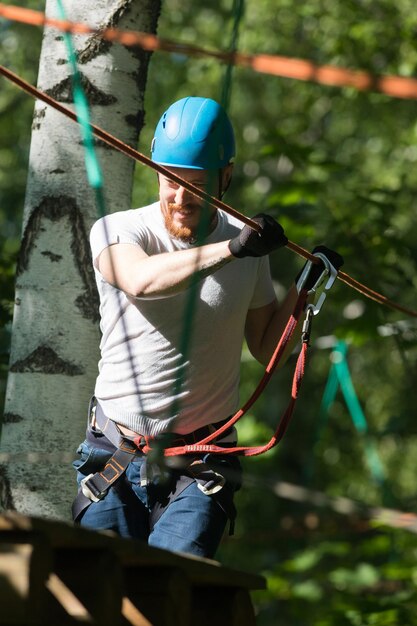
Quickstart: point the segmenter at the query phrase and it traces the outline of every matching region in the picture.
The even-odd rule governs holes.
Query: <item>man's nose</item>
[[[178,186],[175,197],[175,202],[180,205],[185,204],[190,200],[190,196],[192,195],[189,191],[182,186]]]

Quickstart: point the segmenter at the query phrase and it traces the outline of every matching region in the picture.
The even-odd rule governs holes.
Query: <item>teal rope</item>
[[[180,394],[185,380],[185,370],[192,342],[192,328],[198,301],[197,297],[200,280],[197,270],[191,277],[185,307],[182,331],[180,341],[180,352],[181,356],[180,367],[180,374],[175,382],[174,389],[174,399],[171,409],[171,415],[175,416],[179,414],[181,406]],[[171,431],[159,437],[152,445],[152,451],[148,456],[152,462],[161,463],[163,462],[164,449],[171,446],[174,437],[176,418],[172,422]],[[202,213],[200,221],[198,225],[196,236],[196,246],[202,246],[209,233],[210,219],[209,203],[204,202],[202,206]],[[217,171],[209,175],[208,179],[209,189],[212,189],[213,177],[218,175]]]
[[[187,360],[191,344],[192,333],[188,330],[192,328],[192,323],[196,312],[198,287],[200,282],[198,272],[194,272],[190,280],[189,294],[186,302],[182,334],[180,344],[180,352],[182,356],[182,364],[184,365]],[[203,245],[209,231],[209,227],[210,223],[208,205],[206,202],[202,208],[202,212],[201,219],[198,225],[196,240],[196,247]],[[183,382],[183,376],[176,381],[175,392],[176,397],[180,392]],[[173,412],[174,416],[179,409],[178,405]]]
[[[340,387],[351,415],[354,424],[357,431],[362,434],[368,432],[368,426],[366,418],[362,409],[355,391],[346,359],[347,353],[347,344],[343,341],[339,341],[333,351],[333,355],[334,359],[333,363],[333,367],[337,375],[339,381]]]
[[[94,142],[94,138],[91,127],[88,101],[85,95],[77,65],[76,57],[70,33],[64,33],[67,48],[68,52],[68,56],[72,71],[72,81],[75,110],[81,129],[84,150],[87,179],[90,186],[94,190],[97,210],[99,217],[104,217],[106,213],[103,178],[99,162],[96,153]],[[58,7],[61,19],[66,19],[64,8],[62,4],[62,0],[58,0]],[[133,372],[133,357],[128,345],[128,356],[130,365]],[[127,329],[124,321],[122,317],[123,331],[127,337]],[[139,390],[138,381],[135,379],[134,384],[139,395]]]
[[[383,483],[385,479],[385,472],[374,443],[370,438],[368,424],[364,413],[358,399],[351,377],[346,358],[347,350],[347,346],[345,342],[338,342],[333,354],[339,355],[343,358],[336,359],[333,365],[338,376],[340,387],[344,397],[357,432],[363,436],[364,442],[365,454],[370,471],[373,478],[377,483]]]
[[[322,401],[320,409],[319,414],[322,419],[326,416],[330,408],[334,401],[339,385],[339,380],[336,369],[333,367],[331,367],[325,389],[323,395]]]
[[[181,374],[177,379],[174,390],[174,400],[171,411],[173,416],[179,413],[181,404],[179,397],[184,381],[185,375],[185,367],[188,357],[190,349],[192,337],[192,326],[195,315],[197,304],[198,287],[200,279],[196,271],[191,278],[190,288],[185,308],[184,320],[180,344],[181,361],[180,370]],[[202,207],[202,216],[198,228],[196,240],[196,246],[203,245],[209,233],[210,219],[209,204],[205,201]],[[239,26],[240,21],[243,15],[244,7],[244,0],[234,0],[233,13],[235,15],[231,46],[231,50],[236,50],[237,46]],[[173,436],[171,431],[153,444],[153,451],[150,456],[154,461],[160,461],[163,454],[163,450],[172,443]],[[232,73],[233,65],[229,64],[226,69],[221,102],[226,111],[229,105],[231,89]],[[217,171],[209,175],[209,188],[213,190],[214,177],[219,176]],[[172,430],[175,429],[175,419],[172,425]]]
[[[68,56],[72,71],[73,88],[75,111],[82,130],[82,138],[85,151],[85,161],[87,176],[90,186],[95,190],[96,202],[100,216],[106,215],[103,187],[103,179],[100,166],[96,154],[90,120],[88,102],[83,89],[77,65],[76,56],[70,33],[64,33]],[[180,343],[181,363],[180,369],[181,373],[175,384],[174,395],[174,402],[172,408],[172,415],[176,415],[180,408],[180,402],[177,398],[183,385],[185,365],[187,361],[191,343],[192,334],[189,330],[192,326],[196,308],[199,279],[198,272],[192,276],[185,309],[183,330]],[[199,225],[196,240],[196,245],[202,245],[207,237],[209,229],[209,203],[204,203],[202,210],[202,218]],[[160,460],[163,455],[163,450],[172,439],[172,432],[162,439],[155,447],[152,460]],[[66,14],[61,0],[57,0],[60,19],[66,19]]]
[[[103,217],[106,213],[103,186],[103,179],[100,165],[96,153],[94,142],[94,136],[91,127],[90,115],[88,102],[82,85],[81,78],[78,68],[75,51],[70,33],[64,32],[63,35],[67,49],[68,57],[72,72],[72,81],[75,112],[81,128],[81,133],[84,150],[84,154],[87,177],[89,184],[94,190],[99,216]],[[63,20],[67,19],[62,0],[57,1],[59,17]]]
[[[319,413],[320,419],[319,426],[322,427],[336,396],[337,391],[340,387],[354,425],[356,430],[362,437],[364,441],[364,448],[365,456],[372,478],[379,484],[383,484],[386,478],[384,468],[374,443],[370,438],[368,424],[355,390],[350,373],[347,361],[347,344],[343,341],[338,341],[332,353],[333,364],[330,370]]]
[[[238,48],[239,30],[241,21],[244,15],[245,7],[245,0],[234,0],[232,12],[234,17],[234,19],[231,39],[228,51],[232,53],[236,52]],[[232,74],[234,67],[234,63],[230,63],[226,66],[221,101],[225,109],[227,110],[230,104],[232,80]]]
[[[181,403],[179,397],[184,382],[185,374],[185,366],[187,362],[192,340],[192,327],[197,305],[198,286],[200,281],[197,271],[191,278],[188,297],[186,303],[184,315],[184,320],[180,344],[181,361],[180,366],[180,370],[181,374],[176,381],[174,389],[174,401],[172,405],[171,414],[176,416],[179,412]],[[210,223],[209,218],[210,214],[208,202],[204,202],[202,206],[202,216],[198,227],[196,239],[196,245],[199,246],[203,245],[209,233],[209,229]],[[234,22],[230,50],[235,51],[237,47],[239,27],[244,11],[244,0],[234,0],[233,10]],[[224,108],[227,112],[230,100],[233,64],[229,64],[226,69],[221,100]],[[169,446],[173,439],[171,432],[154,444],[154,451],[152,456],[154,460],[159,460],[163,453],[163,449]],[[213,173],[209,178],[209,188],[213,190],[214,177],[218,175],[217,171]],[[175,419],[172,425],[172,431],[175,427]]]

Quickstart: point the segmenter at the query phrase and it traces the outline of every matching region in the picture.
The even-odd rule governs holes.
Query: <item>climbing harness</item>
[[[121,433],[115,422],[105,416],[100,405],[94,397],[89,401],[86,444],[93,444],[89,455],[98,455],[104,467],[98,472],[87,474],[80,482],[79,491],[72,505],[72,517],[75,522],[79,521],[86,508],[104,498],[111,486],[117,487],[120,479],[124,476],[128,466],[135,458],[142,457],[143,461],[140,470],[140,486],[147,487],[156,479],[168,482],[169,478],[166,468],[162,468],[148,459],[143,452],[148,438],[143,437],[135,443]],[[227,481],[220,471],[228,470],[237,484],[234,489],[239,488],[241,482],[237,477],[240,468],[229,461],[213,459],[210,454],[189,459],[177,459],[167,463],[168,470],[176,473],[176,479],[170,486],[162,503],[158,501],[151,507],[150,522],[153,527],[168,505],[176,499],[194,480],[201,492],[208,496],[212,496],[227,515],[230,525],[230,534],[233,534],[234,522],[237,513],[232,500],[226,493],[220,493]],[[174,442],[186,444],[214,431],[214,427],[206,426],[189,435],[177,435]],[[104,437],[104,442],[100,441],[100,448],[96,448],[95,437]],[[89,456],[82,464],[82,466],[88,466]],[[82,469],[77,462],[74,463],[78,470]],[[77,452],[82,453],[83,443]],[[226,462],[228,467],[221,468]]]

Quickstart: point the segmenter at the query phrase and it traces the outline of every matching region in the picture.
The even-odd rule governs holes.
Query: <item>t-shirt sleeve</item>
[[[145,233],[132,224],[131,216],[129,215],[130,211],[124,211],[107,215],[95,222],[90,232],[90,241],[93,263],[95,265],[97,259],[102,251],[109,246],[120,243],[125,243],[138,245],[144,247],[145,243],[144,241]]]
[[[264,256],[259,259],[258,277],[253,296],[250,303],[249,309],[256,309],[271,303],[276,297],[275,291],[273,286],[270,269],[269,258],[268,256]]]

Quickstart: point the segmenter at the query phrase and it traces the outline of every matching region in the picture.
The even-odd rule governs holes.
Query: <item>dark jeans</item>
[[[143,477],[143,464],[147,463],[147,458],[139,454],[128,466],[126,472],[107,492],[103,499],[97,502],[92,502],[76,521],[82,526],[102,530],[113,530],[123,537],[147,541],[149,545],[177,552],[182,552],[204,557],[213,558],[221,539],[228,520],[224,509],[219,505],[216,496],[205,495],[194,480],[164,508],[158,520],[153,524],[153,511],[168,502],[169,495],[174,489],[183,472],[175,470],[156,476],[145,486],[141,486],[141,468]],[[88,430],[86,439],[77,450],[81,457],[72,464],[77,471],[78,484],[87,475],[101,470],[116,449],[100,431]],[[216,459],[226,478],[230,476],[222,490],[222,500],[232,502],[234,493],[240,484],[240,464],[237,458]]]

